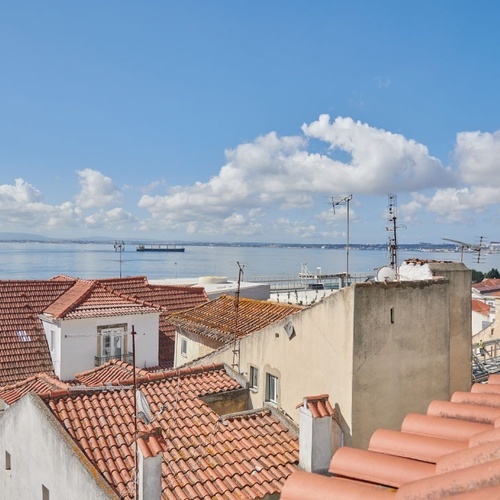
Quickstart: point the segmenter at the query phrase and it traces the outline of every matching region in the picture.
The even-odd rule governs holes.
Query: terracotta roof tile
[[[148,436],[151,441],[138,443],[148,452],[163,452],[163,498],[199,498],[202,494],[209,498],[258,498],[279,493],[286,478],[295,468],[298,458],[298,439],[274,418],[268,409],[220,417],[198,397],[205,395],[241,389],[239,383],[230,376],[223,364],[209,367],[189,367],[157,374],[137,374],[138,386],[146,397],[156,421],[151,426],[138,421],[139,434]],[[133,390],[128,388],[114,389],[108,386],[106,390],[69,390],[54,397],[44,396],[47,405],[101,473],[124,498],[133,498],[133,492],[128,488],[133,472],[134,425]],[[244,431],[252,437],[245,440],[235,439],[235,433]],[[161,436],[152,432],[154,428],[161,428]],[[94,380],[88,372],[84,376]]]
[[[490,313],[491,308],[490,305],[486,304],[484,301],[476,299],[472,299],[472,310],[483,315],[488,316]]]
[[[51,376],[46,373],[41,373],[11,385],[8,385],[0,388],[0,398],[4,400],[9,405],[13,404],[26,394],[30,392],[35,392],[40,395],[44,394],[48,394],[58,389],[68,390],[69,385],[61,381],[57,378]]]
[[[368,450],[360,450],[347,447],[340,448],[333,456],[330,465],[330,472],[336,475],[332,478],[303,472],[294,472],[286,482],[281,496],[282,500],[298,500],[304,492],[308,491],[307,498],[314,500],[333,498],[355,499],[364,498],[468,498],[496,498],[500,492],[500,419],[499,376],[489,378],[488,384],[474,384],[470,392],[456,392],[449,401],[432,401],[426,415],[408,414],[404,420],[400,431],[379,429],[372,436]],[[341,477],[350,482],[342,482]]]
[[[39,316],[44,312],[56,317],[81,318],[127,314],[139,314],[156,311],[160,312],[159,326],[160,368],[173,365],[175,327],[167,322],[168,315],[173,312],[185,310],[207,302],[208,298],[203,288],[150,285],[145,277],[120,278],[99,280],[82,280],[61,275],[49,280],[12,280],[0,281],[0,386],[12,384],[42,372],[54,375],[50,354],[41,321]]]
[[[0,281],[0,386],[12,384],[42,372],[54,375],[49,349],[40,319],[39,314],[62,294],[74,285],[74,281],[54,282],[43,280]]]
[[[242,337],[283,319],[304,309],[298,306],[244,298],[240,298],[237,307],[234,297],[224,295],[212,301],[187,311],[170,315],[169,322],[188,331],[199,334],[222,343],[232,339],[236,331],[238,336]]]

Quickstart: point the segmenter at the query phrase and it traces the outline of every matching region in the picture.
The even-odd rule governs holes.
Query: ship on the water
[[[143,252],[184,252],[185,248],[181,246],[178,246],[174,244],[153,244],[145,245],[141,244],[136,247],[136,251]]]

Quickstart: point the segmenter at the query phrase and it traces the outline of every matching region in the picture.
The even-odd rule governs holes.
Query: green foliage
[[[472,282],[475,283],[481,282],[484,278],[484,274],[480,271],[474,270],[473,268],[472,273]]]
[[[500,274],[498,270],[496,268],[492,268],[487,274],[486,272],[485,278],[500,278]]]

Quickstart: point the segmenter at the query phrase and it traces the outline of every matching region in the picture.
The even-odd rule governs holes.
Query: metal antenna
[[[480,263],[481,253],[482,249],[486,246],[482,243],[484,238],[482,235],[480,238],[479,244],[473,244],[464,242],[457,240],[446,238],[442,238],[443,240],[455,243],[460,247],[461,258],[460,262],[463,263],[464,250],[469,250],[473,252],[477,252],[477,263]]]
[[[125,246],[124,241],[115,241],[114,243],[114,247],[115,251],[118,251],[120,256],[119,261],[120,268],[120,273],[119,275],[121,279],[122,275],[122,265],[123,261],[122,256]]]
[[[239,269],[237,291],[236,289],[234,302],[235,314],[234,341],[233,352],[233,360],[232,367],[240,374],[240,353],[238,333],[239,305],[240,294],[242,277],[244,272],[242,267],[238,261],[237,263]]]
[[[399,279],[398,266],[398,254],[397,233],[397,229],[406,229],[406,225],[397,225],[397,195],[390,193],[388,196],[388,221],[390,225],[386,227],[386,230],[390,232],[388,246],[390,258],[390,267],[395,270],[397,279]]]
[[[349,283],[349,248],[350,226],[350,202],[352,199],[352,194],[350,194],[337,201],[336,202],[332,196],[331,198],[331,202],[333,209],[335,215],[335,207],[341,205],[346,205],[347,228],[346,229],[346,281],[345,285],[347,286]]]

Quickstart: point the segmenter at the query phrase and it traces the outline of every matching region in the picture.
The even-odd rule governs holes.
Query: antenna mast
[[[398,228],[404,229],[407,227],[403,225],[397,225],[397,195],[390,193],[388,196],[388,218],[389,226],[386,227],[386,230],[390,232],[388,244],[388,248],[390,257],[390,267],[396,271],[397,279],[399,279],[398,268],[398,254],[397,231]]]
[[[238,335],[239,304],[241,285],[243,274],[243,268],[238,261],[237,263],[239,269],[237,289],[235,295],[234,305],[235,311],[234,341],[233,350],[233,360],[232,367],[240,374],[240,343]]]
[[[346,205],[346,215],[347,219],[346,236],[346,277],[345,286],[349,285],[349,249],[350,227],[350,202],[352,199],[352,194],[350,194],[337,201],[336,202],[332,196],[331,198],[331,202],[333,209],[335,215],[335,207],[341,205]]]

